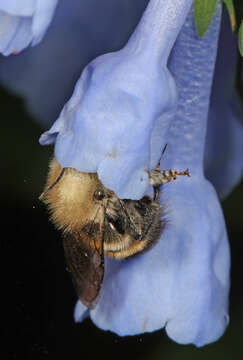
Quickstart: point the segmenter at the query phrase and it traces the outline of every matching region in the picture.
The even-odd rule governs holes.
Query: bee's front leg
[[[187,169],[183,171],[178,171],[173,169],[167,170],[161,170],[160,166],[158,165],[156,169],[150,172],[149,173],[150,184],[154,186],[154,187],[158,187],[160,185],[164,183],[170,182],[177,179],[177,176],[190,176],[189,171],[189,169]]]

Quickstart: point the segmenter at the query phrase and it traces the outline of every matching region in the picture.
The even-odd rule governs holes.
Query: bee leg
[[[155,187],[164,183],[170,182],[177,179],[177,176],[190,176],[189,171],[189,169],[179,172],[179,171],[172,169],[168,170],[170,171],[165,170],[161,171],[160,166],[157,166],[157,168],[149,173],[150,184],[154,186]]]
[[[160,192],[161,185],[159,184],[160,185],[155,185],[153,186],[154,194],[153,200],[156,201],[158,200]]]

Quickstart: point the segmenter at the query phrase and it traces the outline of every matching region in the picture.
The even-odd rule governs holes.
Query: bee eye
[[[102,200],[105,196],[104,191],[102,190],[99,190],[95,191],[95,192],[93,196],[94,196],[94,199],[98,200]]]

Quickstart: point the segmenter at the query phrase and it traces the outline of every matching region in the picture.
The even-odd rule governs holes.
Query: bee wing
[[[92,244],[95,246],[89,246],[90,242],[90,238],[84,233],[77,234],[73,233],[67,233],[64,237],[63,242],[65,257],[68,269],[72,275],[72,279],[77,295],[84,305],[91,309],[95,307],[96,305],[104,274],[103,236],[103,232],[99,231],[95,237],[92,237]]]

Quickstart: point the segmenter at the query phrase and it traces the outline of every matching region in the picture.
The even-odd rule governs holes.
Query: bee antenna
[[[154,171],[160,173],[161,171],[160,163],[163,156],[166,150],[168,143],[166,143],[163,149],[159,160],[156,168]],[[157,185],[153,185],[154,193],[154,198],[152,199],[156,200],[159,196],[161,184]]]
[[[165,153],[168,143],[166,143],[164,147],[162,152],[161,157],[161,159],[164,153]]]
[[[39,196],[39,200],[42,200],[46,195],[60,180],[64,174],[64,173],[67,168],[63,168],[61,171],[61,172],[53,183]]]
[[[161,171],[160,164],[162,158],[166,150],[168,144],[166,143],[161,154],[160,159],[159,158],[158,164],[156,169],[158,169],[158,171]]]

